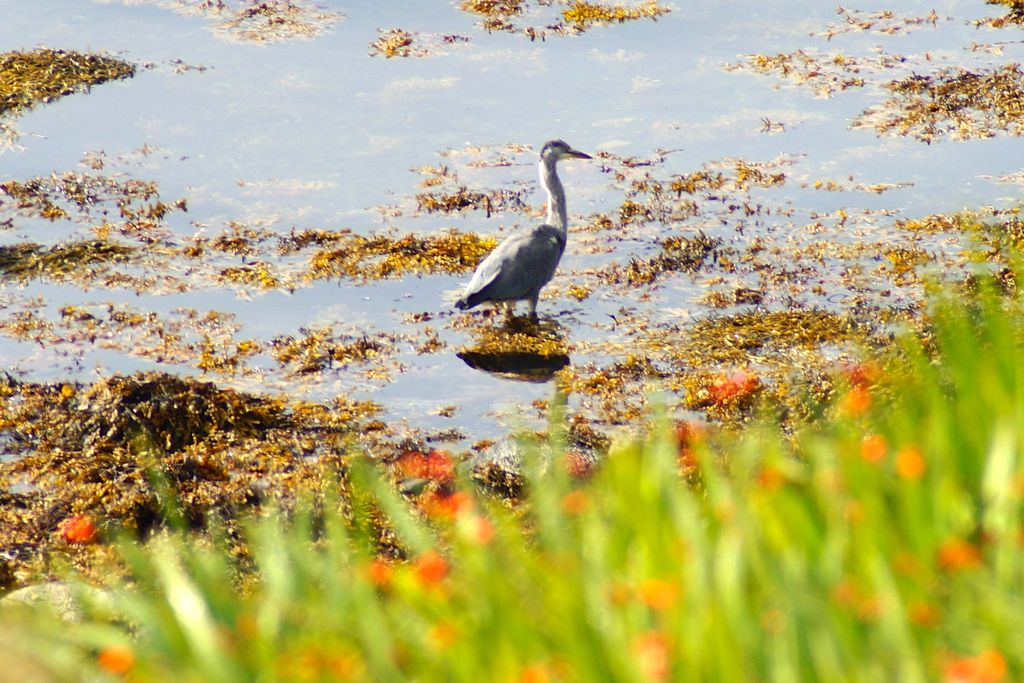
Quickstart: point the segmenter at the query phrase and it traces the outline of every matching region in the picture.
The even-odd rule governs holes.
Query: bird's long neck
[[[556,159],[548,158],[541,161],[539,165],[539,170],[541,182],[548,194],[548,200],[547,223],[559,229],[563,234],[567,234],[567,210],[564,190],[556,171]]]

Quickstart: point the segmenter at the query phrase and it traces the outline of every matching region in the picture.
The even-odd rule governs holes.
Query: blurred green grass
[[[71,626],[39,609],[0,608],[4,660],[22,666],[27,680],[253,681],[943,681],[997,682],[1024,679],[1024,470],[1021,463],[1024,416],[1024,307],[1019,299],[982,283],[969,293],[932,293],[923,332],[898,334],[889,348],[846,373],[846,383],[816,421],[793,433],[764,420],[736,432],[660,422],[656,434],[615,444],[606,462],[587,477],[544,454],[565,452],[556,428],[549,449],[525,447],[526,498],[514,507],[482,494],[458,478],[413,497],[404,497],[368,463],[356,459],[345,476],[355,498],[336,499],[331,478],[296,511],[253,519],[244,529],[250,552],[239,557],[215,522],[206,534],[171,528],[143,544],[126,538],[118,543],[119,566],[105,592],[80,591],[86,617]],[[379,555],[382,528],[401,551],[401,558]]]

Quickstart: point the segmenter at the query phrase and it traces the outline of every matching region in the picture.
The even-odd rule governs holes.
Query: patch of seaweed
[[[777,352],[789,349],[813,350],[820,345],[852,341],[863,338],[858,332],[860,326],[849,317],[821,310],[809,309],[764,312],[754,311],[702,319],[693,324],[684,340],[671,348],[671,353],[677,360],[690,367],[707,368],[723,364],[732,366],[762,363],[770,351]],[[653,343],[663,345],[664,339],[660,338]]]
[[[659,254],[647,259],[632,258],[626,265],[613,263],[599,271],[599,277],[605,282],[611,284],[625,284],[632,286],[650,285],[665,274],[675,272],[695,273],[721,243],[721,239],[712,239],[702,232],[693,237],[672,236],[661,241]]]
[[[429,213],[440,212],[447,213],[462,212],[468,210],[484,210],[488,218],[494,212],[511,208],[523,208],[522,191],[504,190],[497,190],[485,193],[483,192],[471,191],[464,187],[460,186],[450,193],[439,192],[416,194],[416,200],[419,210]]]
[[[419,47],[414,47],[414,34],[399,28],[394,28],[386,30],[379,30],[379,37],[370,44],[370,56],[382,55],[387,58],[417,56],[424,56],[428,54]]]
[[[595,24],[622,23],[646,18],[653,19],[668,13],[670,9],[659,4],[657,0],[645,0],[639,4],[630,6],[595,3],[584,0],[574,0],[569,7],[562,11],[563,19],[577,29],[583,29]]]
[[[464,273],[474,268],[497,244],[493,238],[452,230],[438,235],[428,236],[405,235],[397,238],[381,235],[369,237],[347,235],[339,240],[334,248],[318,251],[311,259],[309,277],[313,279],[344,277],[359,280],[373,280],[403,276],[411,274]]]
[[[271,341],[270,350],[275,359],[283,366],[288,367],[293,372],[302,374],[321,372],[333,367],[343,368],[353,363],[362,363],[394,354],[396,339],[393,335],[379,334],[373,337],[365,334],[360,336],[350,335],[336,335],[330,328],[310,329],[300,328],[298,337],[290,335],[277,337]]]
[[[890,10],[864,11],[838,6],[835,11],[844,20],[841,25],[829,24],[824,31],[816,34],[830,40],[837,35],[854,32],[871,32],[886,35],[906,34],[915,29],[927,26],[935,27],[941,18],[949,21],[950,17],[940,17],[934,8],[927,15],[901,16]],[[990,0],[994,2],[1016,2],[1019,0]]]
[[[985,25],[995,28],[1002,28],[1008,26],[1014,26],[1024,24],[1024,0],[986,0],[986,4],[1004,7],[1006,10],[1006,14],[1000,17],[995,17],[978,20],[974,23],[979,26]]]
[[[39,48],[29,51],[13,51],[0,53],[0,116],[10,113],[16,114],[39,103],[49,102],[72,93],[86,91],[92,86],[111,80],[127,78],[135,75],[135,66],[123,60],[105,55],[45,48]]]
[[[955,139],[989,138],[1001,131],[1017,136],[1024,135],[1024,72],[1017,63],[974,72],[960,67],[946,67],[931,75],[916,74],[889,82],[886,86],[890,93],[887,100],[864,111],[853,125],[873,129],[880,135],[910,136],[928,144],[947,135]]]
[[[725,69],[731,71],[747,71],[755,73],[776,75],[799,85],[810,87],[819,97],[830,98],[838,92],[853,88],[863,87],[866,82],[864,74],[891,68],[906,61],[902,55],[883,53],[873,57],[859,57],[838,52],[826,54],[799,49],[787,53],[747,55],[744,61],[723,65]]]
[[[522,15],[524,11],[524,0],[462,0],[460,7],[463,11],[481,16],[481,27],[490,32],[496,30],[514,32],[516,28],[511,19]]]
[[[175,0],[174,9],[185,14],[198,14],[215,18],[219,20],[215,27],[218,34],[228,39],[247,42],[278,42],[297,39],[306,40],[318,37],[343,18],[343,14],[300,0]]]
[[[549,35],[567,35],[581,33],[596,25],[602,25],[647,19],[654,20],[672,10],[660,4],[657,0],[644,0],[637,4],[626,5],[591,2],[587,0],[572,0],[565,9],[541,23],[523,23],[522,18],[530,13],[529,4],[524,0],[463,0],[459,6],[462,10],[480,17],[479,25],[488,32],[499,31],[522,34],[533,40],[544,40]],[[545,7],[555,4],[546,0],[538,0],[537,6]]]
[[[294,403],[219,388],[210,383],[158,373],[143,373],[102,379],[91,385],[19,383],[9,378],[0,384],[0,400],[4,408],[0,417],[0,491],[16,483],[31,486],[16,504],[0,505],[0,549],[6,557],[14,556],[19,572],[46,570],[38,564],[48,551],[63,547],[54,529],[68,514],[88,514],[103,530],[122,525],[142,533],[163,523],[172,497],[187,522],[199,526],[213,513],[226,519],[269,498],[286,502],[322,483],[324,463],[330,463],[342,475],[350,445],[383,428],[374,418],[379,408],[374,404],[341,399],[325,404]],[[32,554],[18,550],[32,547]]]
[[[147,243],[155,242],[169,234],[163,219],[173,211],[187,211],[187,204],[183,198],[169,204],[161,201],[156,183],[134,179],[122,180],[99,174],[66,172],[31,178],[24,181],[10,180],[0,183],[0,192],[14,200],[13,209],[22,215],[45,218],[52,221],[61,220],[83,221],[93,219],[101,221],[92,228],[101,237],[114,231]]]
[[[596,414],[601,415],[601,422],[613,425],[629,425],[633,427],[646,423],[650,416],[647,398],[650,388],[648,382],[665,380],[668,375],[647,356],[630,353],[621,360],[602,367],[591,364],[564,367],[557,375],[559,386],[567,393],[585,402],[596,402]]]
[[[556,323],[544,320],[536,322],[522,316],[511,316],[502,325],[485,325],[472,328],[475,344],[470,348],[463,349],[485,354],[522,353],[545,357],[568,356],[568,349],[564,338]]]
[[[135,248],[102,240],[86,240],[61,243],[51,247],[45,247],[31,243],[20,243],[9,246],[0,246],[0,276],[23,280],[38,278],[48,278],[56,280],[62,280],[72,276],[88,276],[96,266],[103,264],[128,262],[137,253]]]

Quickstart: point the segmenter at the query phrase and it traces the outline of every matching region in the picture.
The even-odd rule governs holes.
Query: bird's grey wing
[[[566,245],[562,233],[551,226],[543,225],[528,231],[512,235],[500,244],[479,266],[466,290],[464,299],[490,300],[494,301],[520,299],[535,296],[552,277]]]

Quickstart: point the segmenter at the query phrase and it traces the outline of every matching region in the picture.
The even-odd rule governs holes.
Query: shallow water
[[[635,351],[632,332],[615,321],[642,318],[652,325],[682,325],[711,311],[699,298],[720,278],[741,283],[756,280],[755,272],[722,273],[713,266],[660,279],[656,286],[631,293],[586,279],[591,269],[652,252],[660,236],[704,232],[742,248],[756,237],[792,248],[821,238],[839,243],[896,239],[895,220],[982,206],[1016,206],[1019,187],[993,178],[1021,171],[1021,140],[1003,134],[986,140],[922,142],[849,127],[862,110],[882,100],[885,80],[946,64],[977,68],[1022,60],[1016,30],[976,28],[969,21],[1000,13],[979,1],[899,2],[899,17],[923,16],[934,8],[941,19],[889,35],[872,31],[813,36],[844,21],[830,3],[678,2],[666,16],[537,40],[500,32],[486,33],[455,2],[321,3],[344,17],[317,38],[260,44],[231,40],[208,17],[178,13],[173,3],[52,1],[43,3],[5,2],[0,13],[0,45],[6,50],[44,46],[108,52],[154,68],[32,110],[14,121],[21,137],[0,156],[0,181],[80,169],[85,152],[104,152],[109,172],[157,182],[164,201],[186,198],[189,209],[166,220],[177,235],[219,234],[230,220],[286,233],[294,228],[428,234],[443,228],[500,235],[537,218],[518,212],[418,213],[414,196],[424,190],[417,167],[448,164],[469,188],[529,189],[526,199],[538,214],[543,200],[533,167],[539,147],[549,138],[562,137],[580,150],[647,159],[670,150],[650,172],[663,179],[735,158],[756,162],[784,159],[785,186],[752,189],[738,197],[765,208],[751,217],[703,196],[699,215],[665,225],[650,221],[603,232],[571,231],[569,248],[540,314],[551,318],[570,345],[573,364],[606,364]],[[248,372],[210,375],[220,383],[319,398],[341,393],[378,400],[392,421],[427,430],[457,429],[470,437],[493,436],[539,417],[530,402],[550,399],[552,383],[520,382],[470,369],[455,353],[472,339],[449,305],[466,276],[412,276],[362,285],[335,279],[310,282],[292,292],[200,286],[184,294],[153,294],[32,281],[0,290],[4,316],[40,302],[40,316],[58,321],[61,306],[112,302],[172,318],[180,307],[233,314],[237,326],[228,337],[266,341],[316,326],[356,334],[383,332],[407,336],[381,364],[387,377],[367,377],[363,363],[329,370],[314,376],[287,374],[264,353],[249,360]],[[10,372],[33,379],[83,379],[144,368],[201,375],[193,362],[162,362],[91,342],[49,344],[0,337],[0,360]],[[879,49],[908,57],[890,73],[866,73],[868,84],[825,97],[776,76],[722,69],[752,53],[788,52],[797,49],[871,57]],[[599,213],[617,214],[629,186],[606,171],[613,160],[561,164],[574,226]],[[440,46],[446,54],[392,59],[368,55],[378,30],[397,26],[415,32],[468,36],[470,42]],[[850,294],[840,277],[844,263],[822,261],[818,289],[767,291],[765,306],[806,305],[842,310]],[[0,240],[50,242],[68,236],[68,230],[41,219],[20,217]],[[815,190],[815,180],[907,184],[885,192]],[[582,279],[593,285],[591,297],[579,302],[563,294],[568,285]],[[416,353],[430,327],[445,345],[434,353]],[[967,49],[973,42],[1009,41],[1001,55]],[[504,151],[510,165],[474,167],[478,146],[487,160]],[[913,301],[915,290],[891,293],[888,304]],[[433,413],[446,405],[459,407],[450,418]],[[941,251],[946,243],[935,237],[923,247]],[[814,234],[803,227],[820,218],[823,231]],[[496,324],[477,314],[470,328]],[[786,126],[764,133],[765,119]],[[202,69],[175,71],[174,60]],[[518,153],[505,150],[508,143],[531,147]],[[540,8],[540,24],[558,8]]]

